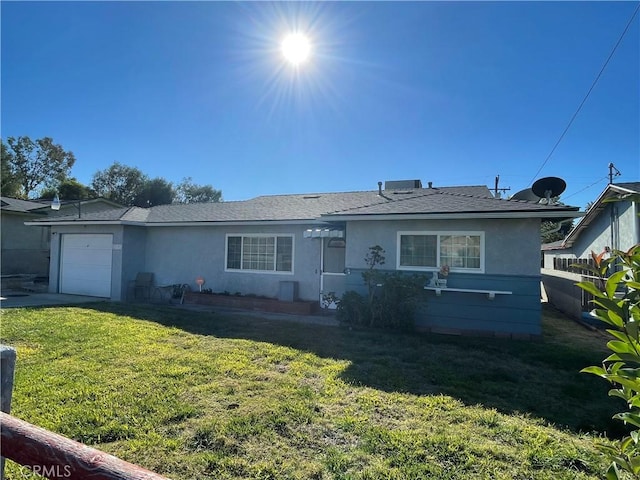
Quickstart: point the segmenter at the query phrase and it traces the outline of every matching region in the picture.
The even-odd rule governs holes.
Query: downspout
[[[319,291],[320,304],[322,307],[322,298],[324,290],[324,274],[323,276],[324,268],[324,237],[321,237],[320,240],[320,270],[319,268],[320,276],[320,293]]]
[[[574,220],[571,218],[569,219],[561,220],[554,229],[547,232],[548,233],[555,233],[559,231],[562,228],[563,224]]]
[[[634,208],[635,230],[635,234],[634,245],[640,244],[640,201],[633,201]]]
[[[610,244],[612,250],[619,250],[619,236],[617,230],[618,219],[617,216],[617,205],[614,203],[611,204],[610,221],[610,232],[611,240]]]

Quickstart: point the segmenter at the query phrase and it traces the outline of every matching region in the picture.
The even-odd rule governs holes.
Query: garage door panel
[[[65,234],[62,238],[60,280],[60,292],[65,293],[86,295],[102,297],[111,297],[112,252],[113,238],[111,234]]]
[[[105,267],[111,268],[111,259],[109,254],[109,256],[100,252],[92,251],[71,250],[67,249],[64,261],[67,264],[74,264],[83,265],[94,268]],[[109,249],[108,254],[112,253]]]
[[[107,297],[103,294],[100,295],[96,293],[110,291],[110,283],[90,281],[90,282],[85,279],[79,278],[70,278],[65,281],[66,289],[63,293],[69,293],[79,295],[83,295],[101,297]]]
[[[111,278],[111,269],[106,267],[92,267],[92,270],[74,271],[69,273],[65,276],[65,280],[69,280],[74,279],[85,282],[94,282],[110,284]]]
[[[65,234],[65,245],[70,248],[76,248],[103,249],[112,248],[112,234]]]

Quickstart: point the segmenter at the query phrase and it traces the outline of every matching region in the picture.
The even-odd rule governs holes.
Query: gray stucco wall
[[[349,222],[347,226],[348,238],[346,256],[346,268],[367,268],[364,258],[370,247],[377,244],[385,249],[386,262],[384,269],[395,269],[397,258],[397,232],[402,231],[482,231],[485,236],[485,274],[540,275],[540,219],[496,219],[491,220],[385,221],[367,221]]]
[[[303,238],[304,230],[312,226],[246,226],[220,227],[214,226],[192,227],[147,227],[146,241],[145,269],[154,273],[157,284],[187,283],[196,291],[195,277],[202,276],[206,282],[203,288],[210,288],[214,291],[240,292],[244,294],[254,294],[274,297],[278,295],[280,281],[298,281],[298,297],[303,300],[318,300],[320,271],[320,239]],[[285,234],[294,236],[294,254],[293,273],[264,273],[233,271],[225,271],[225,242],[227,234]]]
[[[65,234],[111,234],[113,237],[113,250],[111,280],[111,300],[118,301],[124,299],[122,293],[124,287],[122,282],[123,254],[123,227],[119,225],[60,225],[51,227],[51,254],[49,284],[49,292],[54,293],[59,293],[60,260],[62,237]]]
[[[614,249],[627,250],[640,241],[638,234],[640,219],[636,214],[633,202],[613,202],[608,204],[580,235],[574,244],[572,249],[576,258],[588,258],[592,252],[601,253],[606,245]]]
[[[25,226],[24,222],[35,218],[31,216],[8,212],[1,212],[1,275],[18,274],[31,274],[47,276],[49,268],[49,228]]]
[[[312,225],[209,226],[175,227],[93,226],[53,226],[51,246],[52,253],[50,291],[58,291],[60,235],[71,233],[111,233],[113,237],[112,300],[126,299],[127,287],[139,271],[154,272],[156,285],[187,283],[196,291],[195,278],[201,276],[207,280],[203,287],[218,291],[238,292],[276,297],[282,280],[298,282],[298,298],[317,302],[320,289],[320,238],[304,238],[304,231]],[[494,332],[510,334],[538,335],[540,331],[540,221],[535,219],[472,220],[453,221],[368,221],[348,222],[346,230],[345,266],[353,270],[350,275],[327,277],[326,291],[329,287],[337,289],[343,284],[350,289],[363,289],[360,272],[366,267],[364,259],[370,246],[380,244],[386,251],[385,269],[395,270],[397,254],[397,232],[403,231],[448,232],[484,232],[485,271],[481,273],[452,272],[449,277],[449,288],[511,291],[512,295],[498,295],[491,301],[486,294],[448,291],[437,297],[433,292],[425,292],[426,307],[422,309],[418,323],[419,327],[435,330]],[[293,235],[294,256],[293,273],[262,273],[225,270],[225,247],[227,234],[260,234]],[[337,270],[338,258],[327,259]]]
[[[146,272],[146,239],[147,229],[143,227],[131,226],[125,226],[123,231],[122,268],[122,279],[120,295],[122,300],[128,299],[131,294],[131,289],[132,283],[139,272]]]
[[[542,280],[549,303],[566,314],[576,319],[580,319],[582,314],[582,307],[584,292],[575,284],[583,280],[582,276],[576,273],[545,269],[542,269]]]
[[[448,278],[448,289],[507,291],[511,293],[489,299],[487,294],[467,291],[461,292],[443,290],[439,296],[433,291],[425,291],[424,302],[416,316],[416,327],[432,331],[454,333],[469,332],[486,334],[536,336],[541,334],[540,263],[540,221],[536,219],[502,219],[498,220],[479,220],[400,222],[350,222],[347,227],[348,236],[346,262],[351,273],[345,277],[346,289],[364,292],[365,288],[361,274],[366,266],[364,259],[370,246],[377,244],[385,249],[386,263],[379,268],[386,270],[395,270],[398,249],[397,231],[456,232],[470,231],[484,233],[485,251],[484,273],[451,272]]]
[[[637,202],[621,202],[619,212],[619,232],[620,244],[618,248],[626,251],[634,245],[640,243],[640,204]]]

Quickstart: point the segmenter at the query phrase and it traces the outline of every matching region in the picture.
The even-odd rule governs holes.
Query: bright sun
[[[311,48],[308,38],[304,35],[300,33],[293,33],[286,36],[282,42],[281,47],[282,52],[286,60],[296,67],[307,60],[309,56]]]

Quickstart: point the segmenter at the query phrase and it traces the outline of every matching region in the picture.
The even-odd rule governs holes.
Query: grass
[[[499,339],[399,334],[317,326],[164,308],[103,303],[77,308],[39,308],[2,311],[2,341],[19,350],[12,413],[17,417],[88,444],[175,479],[434,479],[597,479],[605,467],[594,447],[594,437],[621,433],[610,417],[623,406],[607,396],[607,382],[578,372],[584,366],[598,364],[606,355],[606,336],[586,330],[552,311],[545,311],[543,340],[534,342]],[[25,478],[22,468],[9,462],[7,479]]]

